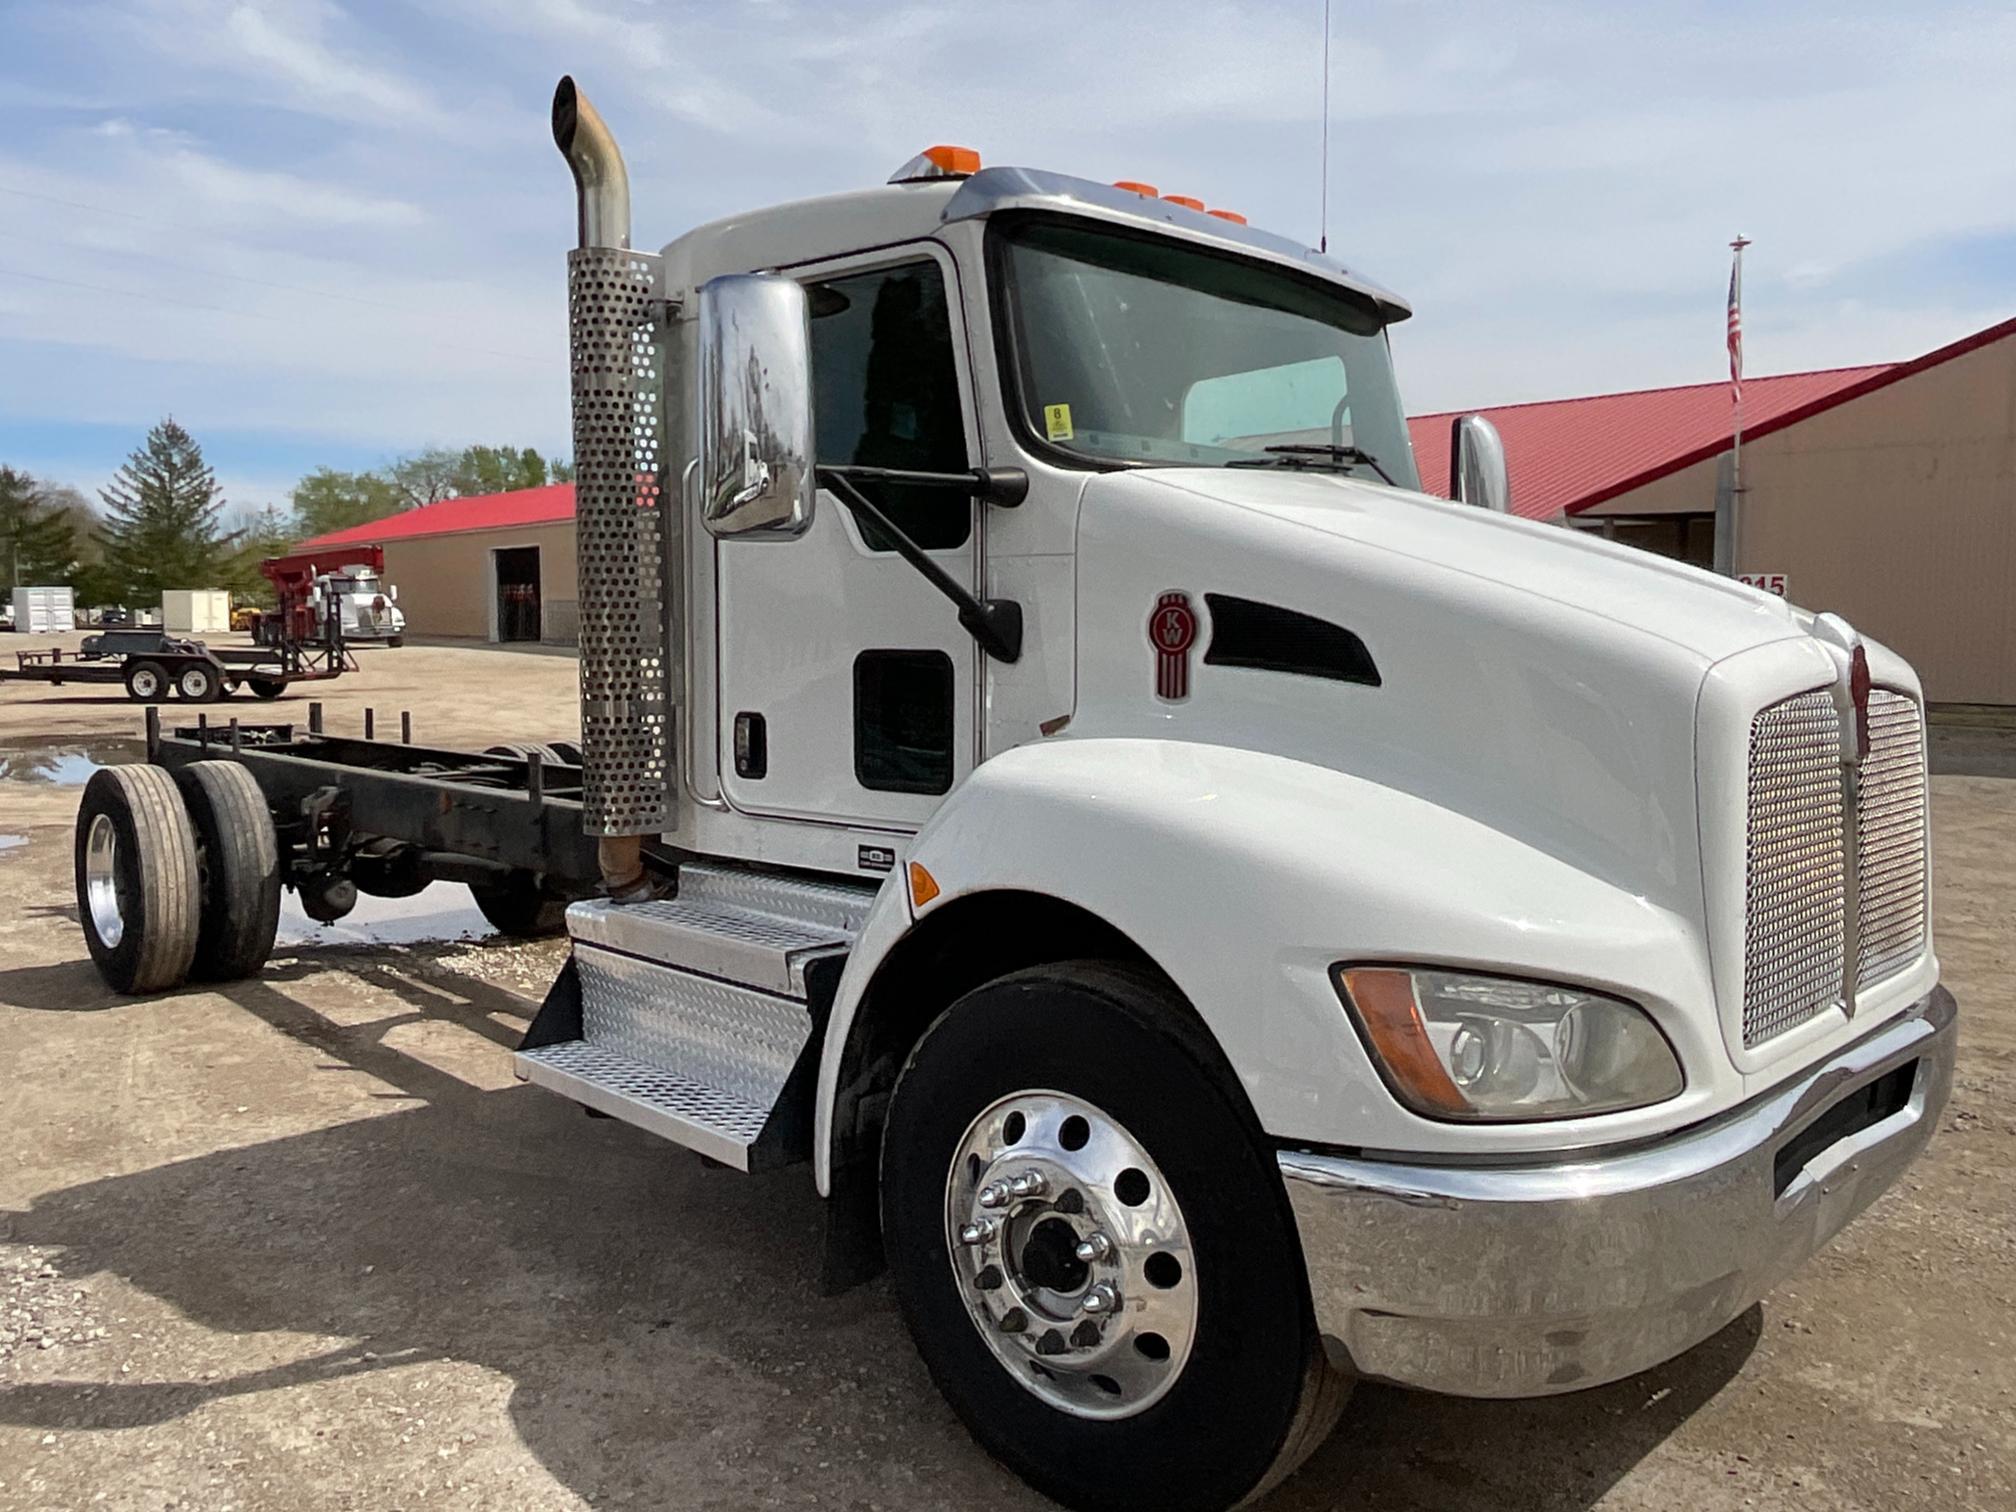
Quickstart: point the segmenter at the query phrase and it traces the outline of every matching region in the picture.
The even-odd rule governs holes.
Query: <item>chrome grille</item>
[[[1749,1049],[1809,1019],[1839,999],[1844,977],[1847,876],[1839,715],[1830,689],[1817,689],[1766,707],[1752,721],[1749,757],[1743,1039]]]
[[[1874,689],[1869,702],[1870,750],[1861,767],[1858,812],[1858,988],[1877,982],[1915,959],[1924,947],[1927,909],[1926,812],[1924,729],[1920,706],[1910,696],[1887,689]]]

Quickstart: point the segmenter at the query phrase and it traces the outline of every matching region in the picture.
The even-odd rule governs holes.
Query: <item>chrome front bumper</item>
[[[1659,1364],[1719,1330],[1810,1256],[1896,1180],[1929,1141],[1950,1092],[1956,1033],[1954,1000],[1940,987],[1904,1016],[1737,1112],[1649,1146],[1534,1165],[1440,1167],[1283,1151],[1278,1158],[1301,1235],[1319,1328],[1332,1352],[1363,1376],[1458,1395],[1500,1397],[1544,1395],[1595,1386]],[[1908,1095],[1891,1075],[1912,1066]],[[1828,1140],[1827,1132],[1860,1122],[1867,1125]]]

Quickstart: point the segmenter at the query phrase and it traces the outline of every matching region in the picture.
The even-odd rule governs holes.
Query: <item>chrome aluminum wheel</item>
[[[1002,1098],[976,1117],[957,1147],[947,1179],[946,1236],[955,1276],[976,1328],[1003,1367],[1039,1399],[1074,1416],[1108,1420],[1129,1417],[1158,1401],[1177,1380],[1187,1362],[1196,1330],[1198,1301],[1189,1235],[1173,1191],[1142,1145],[1114,1119],[1085,1100],[1054,1091],[1028,1090]]]
[[[118,891],[116,872],[118,841],[116,829],[110,816],[102,813],[94,816],[87,836],[85,864],[86,901],[94,931],[107,949],[116,949],[124,935],[124,922]]]

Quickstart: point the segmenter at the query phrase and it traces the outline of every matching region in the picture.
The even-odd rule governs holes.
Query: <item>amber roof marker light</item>
[[[939,144],[928,147],[897,169],[886,182],[899,184],[969,177],[981,170],[982,162],[979,152],[971,148],[946,144]]]

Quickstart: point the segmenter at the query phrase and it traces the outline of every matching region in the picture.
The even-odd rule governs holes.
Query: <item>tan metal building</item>
[[[329,552],[332,567],[340,563],[344,546],[376,544],[384,550],[386,581],[398,585],[409,636],[572,645],[578,633],[573,485],[560,484],[502,494],[448,500],[303,542],[301,552]]]
[[[1782,578],[1786,596],[1809,608],[1834,611],[1915,663],[1932,702],[2016,705],[2016,320],[2006,321],[1912,361],[1746,381],[1742,484],[1731,548],[1734,572]],[[1709,566],[1716,560],[1718,495],[1726,488],[1731,416],[1726,383],[1487,409],[1504,434],[1518,513],[1563,521]],[[1446,477],[1449,415],[1411,421],[1424,481],[1438,490]]]

